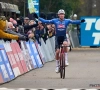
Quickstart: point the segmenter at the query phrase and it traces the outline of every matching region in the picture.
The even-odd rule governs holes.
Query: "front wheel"
[[[62,61],[63,57],[61,52],[60,61],[60,70],[59,68],[60,74],[60,78],[62,78],[63,68],[63,62]]]
[[[63,69],[62,72],[62,77],[64,80],[65,76],[65,54],[63,52],[62,57],[63,57],[62,62]]]
[[[60,60],[60,77],[64,79],[65,77],[65,54],[63,53],[61,53]]]

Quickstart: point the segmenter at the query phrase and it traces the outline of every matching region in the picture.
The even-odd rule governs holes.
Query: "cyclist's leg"
[[[55,54],[56,62],[56,68],[55,70],[58,74],[59,70],[59,54],[60,48],[59,50],[60,46],[57,41],[57,37],[55,40],[55,48],[56,56]]]
[[[68,60],[68,51],[69,51],[68,47],[64,47],[65,53],[65,63],[67,67],[69,65]],[[69,46],[67,40],[64,40],[63,45],[65,46]]]
[[[56,57],[55,55],[56,61],[56,67],[60,66],[59,65],[59,48],[57,48],[56,51]]]

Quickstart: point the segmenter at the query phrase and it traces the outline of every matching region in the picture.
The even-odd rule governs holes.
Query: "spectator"
[[[17,32],[23,35],[25,34],[24,31],[24,29],[22,21],[19,19],[17,19],[17,23],[18,29],[17,27]]]
[[[38,25],[38,21],[35,20],[36,23],[32,24],[34,25],[26,25],[22,26],[24,27],[24,33],[27,34],[29,30],[33,28],[33,27],[37,27]]]
[[[33,25],[37,23],[33,20],[30,20],[29,25]],[[32,29],[29,30],[32,30],[34,33],[35,29],[34,26]]]
[[[48,26],[47,24],[48,33],[49,37],[51,37],[55,35],[55,31],[53,30],[55,30],[55,26],[51,24],[49,24]]]
[[[45,27],[40,21],[39,24],[40,36],[40,37],[44,38],[43,39],[45,43],[47,39],[47,32]]]
[[[34,32],[34,36],[36,40],[37,40],[40,45],[41,45],[40,38],[40,33],[39,26],[37,26]]]
[[[8,33],[20,36],[24,36],[19,33],[17,33],[17,28],[15,28],[11,22],[8,22],[8,29],[5,31]]]
[[[12,18],[9,19],[9,20],[14,26],[15,28],[17,24],[17,21]]]
[[[12,29],[15,28],[11,22],[8,22],[8,28]]]
[[[33,28],[29,30],[28,33],[28,37],[30,38],[34,38],[34,34],[35,28]],[[29,25],[34,25],[35,23],[35,21],[34,20],[30,20]]]
[[[29,21],[30,21],[28,17],[25,17],[24,20],[24,25],[29,25]]]
[[[8,26],[7,28],[8,24],[8,23],[5,17],[3,16],[1,16],[0,19],[0,36],[1,40],[2,38],[11,39],[16,39],[14,40],[23,39],[25,40],[27,38],[23,37],[19,37],[18,35],[14,35],[6,33],[5,30],[7,30]]]
[[[53,24],[51,24],[52,30],[52,34],[54,37],[55,33],[55,25]]]

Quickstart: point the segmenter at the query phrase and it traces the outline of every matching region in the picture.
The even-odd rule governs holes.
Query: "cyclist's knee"
[[[68,42],[66,41],[64,41],[63,44],[65,46],[69,46]],[[64,47],[65,52],[68,52],[68,47]]]
[[[56,54],[59,54],[60,50],[58,48],[56,51]]]
[[[67,40],[66,42],[65,40],[63,43],[64,46],[67,46],[68,44]]]

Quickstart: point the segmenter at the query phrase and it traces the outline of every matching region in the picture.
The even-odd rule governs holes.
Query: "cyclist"
[[[61,43],[61,41],[64,46],[69,46],[68,45],[66,34],[67,26],[70,24],[80,24],[81,22],[85,22],[84,18],[83,20],[75,20],[65,19],[65,11],[62,9],[61,8],[58,12],[58,16],[59,18],[52,19],[50,20],[46,20],[42,18],[39,18],[39,20],[43,23],[49,23],[54,24],[56,28],[55,33],[55,42],[56,56],[56,69],[55,70],[57,74],[59,71],[59,52]],[[68,66],[69,65],[67,55],[68,49],[69,48],[65,47],[64,51],[65,49],[65,65]],[[35,14],[33,15],[37,18],[39,17]]]

